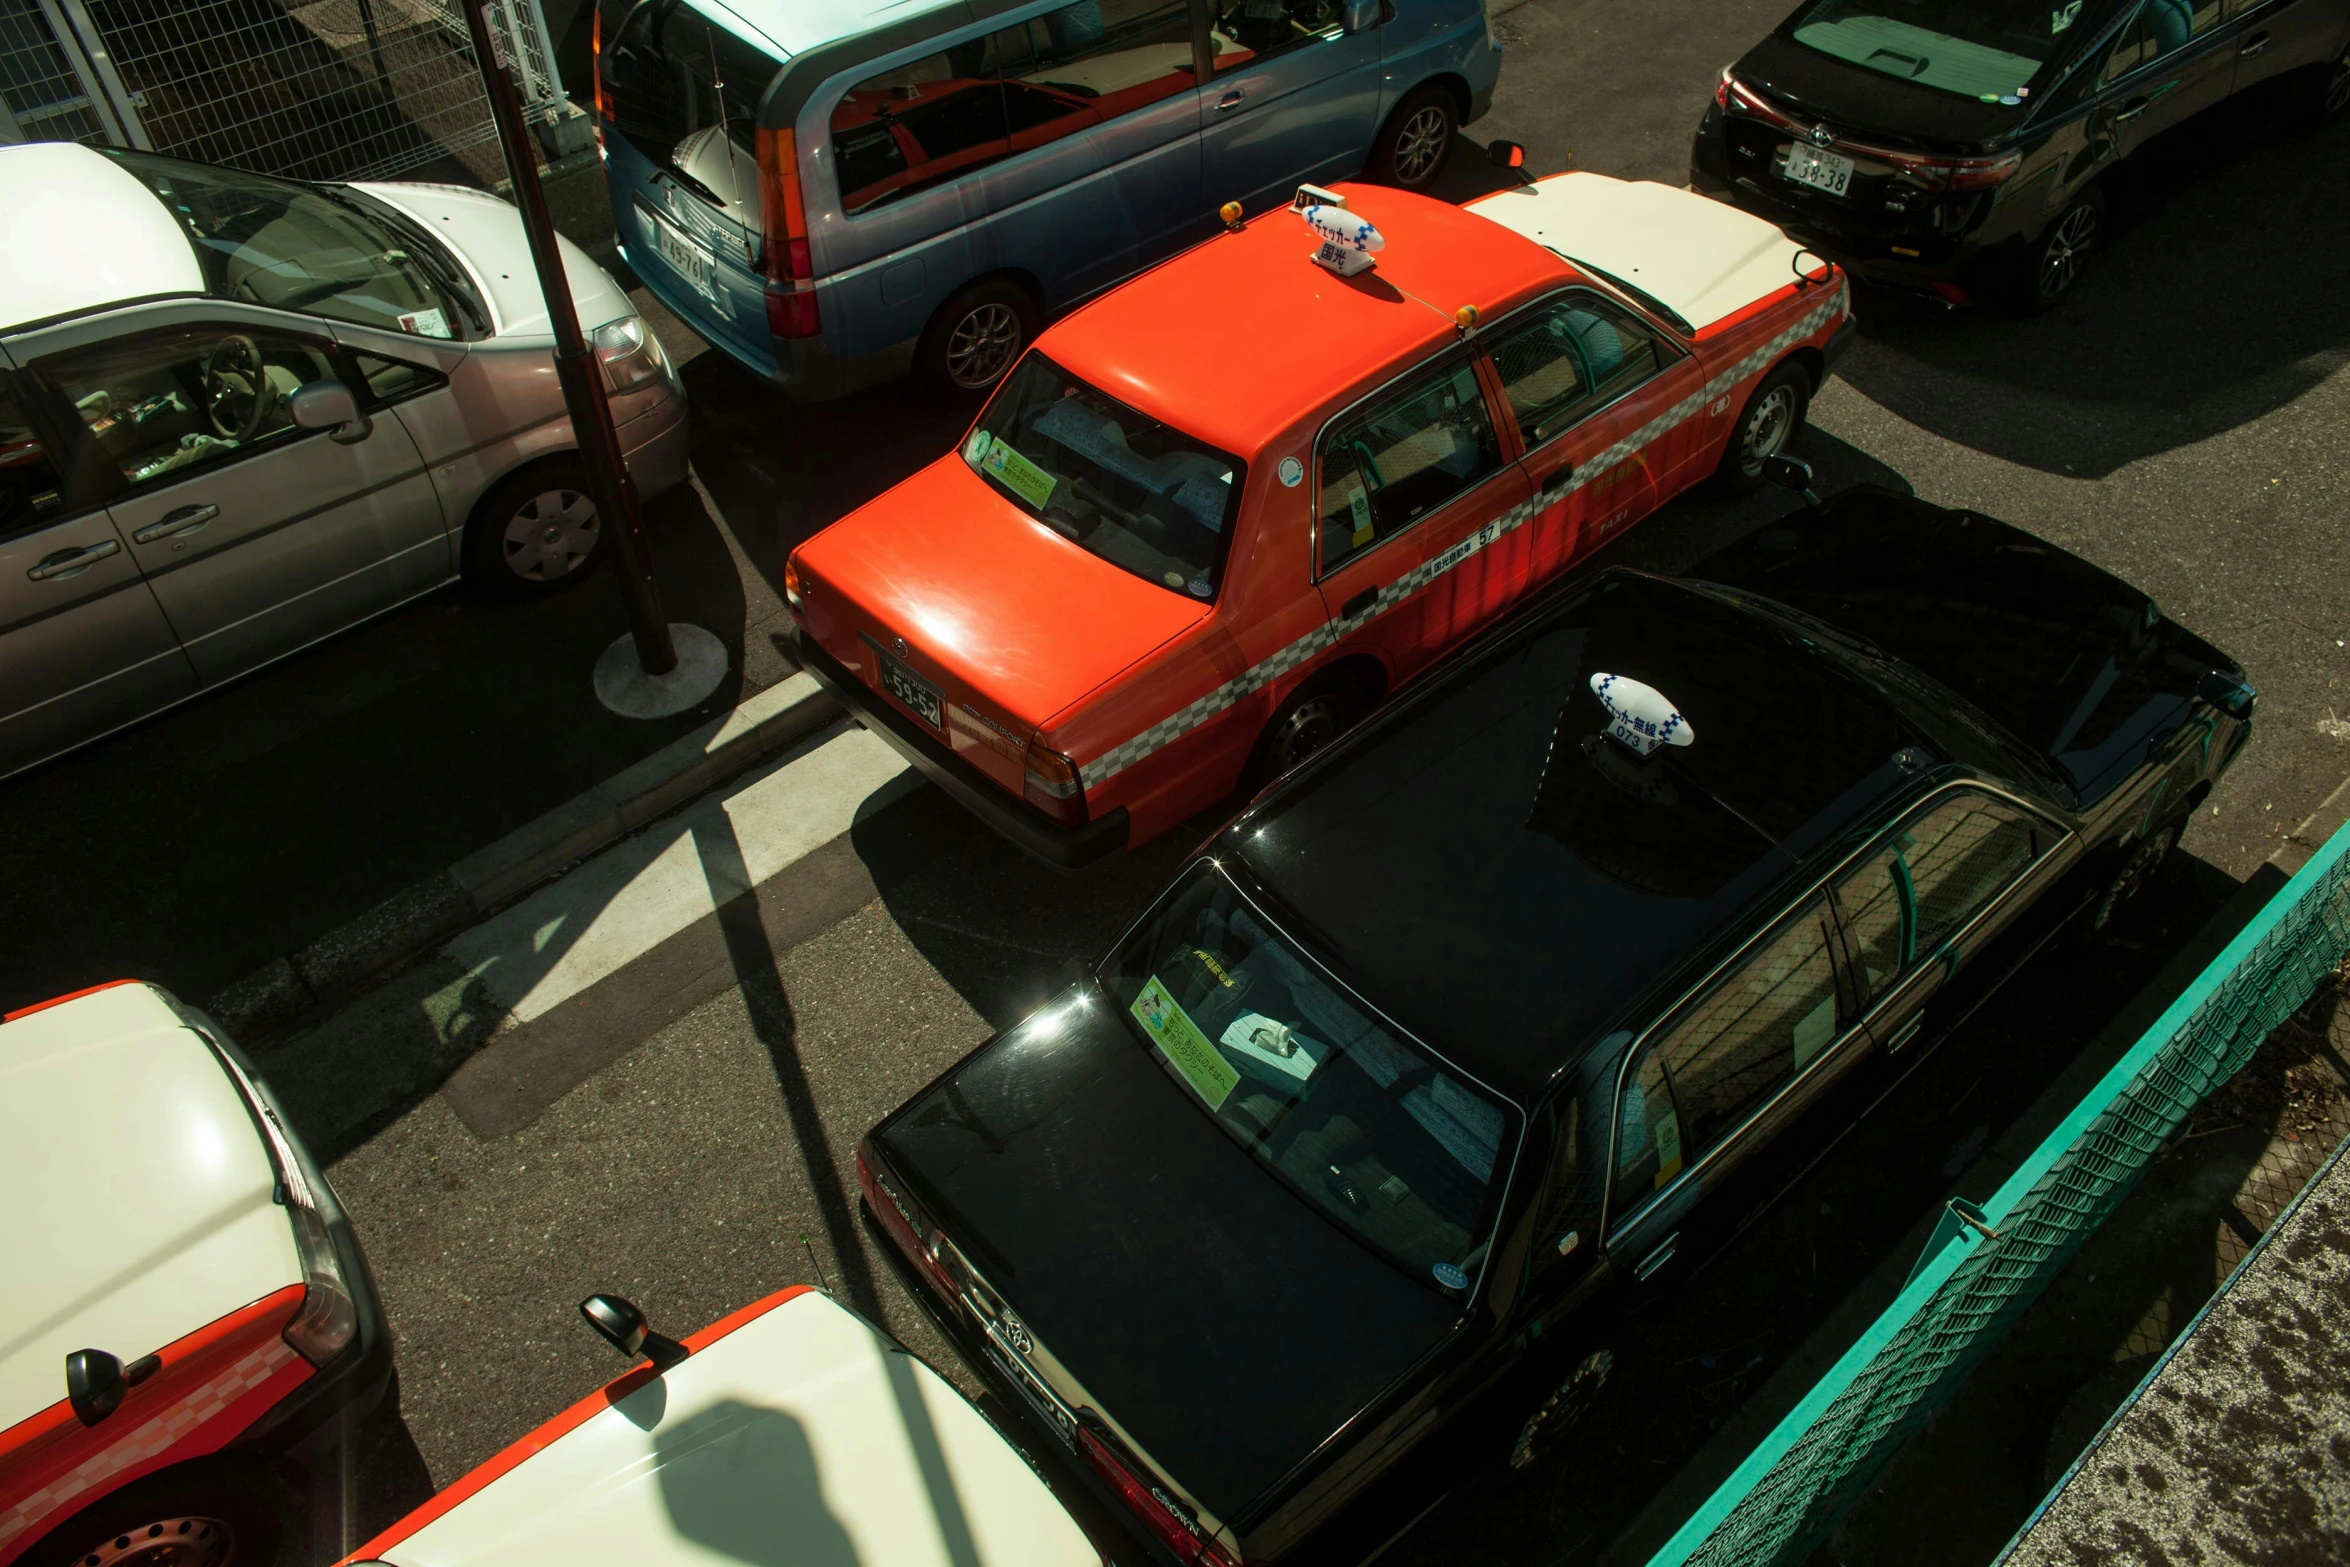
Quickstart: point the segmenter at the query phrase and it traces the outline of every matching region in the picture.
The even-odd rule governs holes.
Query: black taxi
[[[1713,1254],[1937,1037],[2069,922],[2102,923],[2160,856],[2249,733],[2253,697],[2237,665],[2107,573],[2006,524],[1870,488],[1804,510],[1672,580],[1617,568],[1583,580],[1488,637],[1265,794],[1215,837],[1084,981],[965,1059],[867,1135],[858,1157],[865,1202],[969,1357],[1083,1461],[1163,1555],[1188,1565],[1284,1558],[1438,1432],[1522,1464],[1607,1365],[1609,1323]]]

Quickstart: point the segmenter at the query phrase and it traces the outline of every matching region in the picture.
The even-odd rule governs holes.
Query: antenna
[[[817,1273],[822,1291],[829,1297],[833,1294],[826,1276],[814,1252],[807,1233],[803,1230],[798,1236],[813,1270]]]
[[[722,141],[725,151],[731,194],[727,205],[732,208],[741,206],[739,175],[736,169],[730,128],[724,98],[724,88],[716,55],[714,32],[706,20],[705,32],[711,71],[711,81]],[[746,266],[752,259],[750,238],[747,232],[742,235]]]

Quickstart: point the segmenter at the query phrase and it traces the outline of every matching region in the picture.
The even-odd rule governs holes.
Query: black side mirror
[[[687,1358],[690,1352],[680,1343],[651,1331],[642,1310],[626,1299],[615,1295],[595,1294],[580,1303],[579,1311],[590,1327],[631,1361],[641,1355],[650,1359],[657,1370],[665,1370]]]
[[[69,1404],[84,1427],[94,1426],[113,1414],[121,1405],[130,1385],[122,1363],[116,1356],[101,1350],[83,1349],[66,1355],[66,1378]]]
[[[1821,498],[1812,490],[1813,470],[1807,462],[1783,455],[1775,454],[1764,459],[1760,474],[1766,482],[1800,493],[1808,505],[1818,506]]]

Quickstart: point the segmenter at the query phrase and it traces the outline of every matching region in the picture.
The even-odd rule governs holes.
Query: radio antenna
[[[807,1233],[803,1230],[798,1236],[813,1270],[817,1274],[822,1291],[829,1297],[833,1294],[827,1278],[814,1252]]]

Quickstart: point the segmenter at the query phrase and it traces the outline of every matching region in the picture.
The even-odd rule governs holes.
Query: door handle
[[[2246,41],[2238,51],[2240,57],[2249,58],[2261,54],[2267,47],[2270,40],[2268,33],[2261,33]]]
[[[28,569],[27,576],[32,581],[48,581],[77,575],[98,561],[119,552],[120,544],[112,539],[105,539],[87,546],[55,552]]]
[[[1363,590],[1346,601],[1341,607],[1339,617],[1342,621],[1354,619],[1358,615],[1372,608],[1376,603],[1381,589],[1375,585]]]
[[[2143,97],[2131,99],[2113,115],[2116,123],[2125,123],[2135,119],[2145,113],[2150,104],[2150,99]]]
[[[1546,497],[1553,497],[1566,488],[1572,481],[1575,475],[1573,464],[1564,462],[1543,480],[1540,487],[1542,495]]]
[[[1675,1253],[1679,1234],[1675,1232],[1644,1258],[1635,1268],[1636,1280],[1644,1281],[1669,1261]]]
[[[1215,106],[1218,112],[1224,112],[1240,106],[1244,100],[1245,94],[1242,89],[1233,89],[1222,96]]]
[[[1924,1012],[1914,1010],[1907,1019],[1887,1037],[1885,1048],[1889,1054],[1896,1052],[1912,1041],[1922,1028]]]
[[[132,535],[133,541],[142,544],[190,534],[197,532],[220,514],[216,504],[200,504],[176,508],[157,521],[135,530]]]

